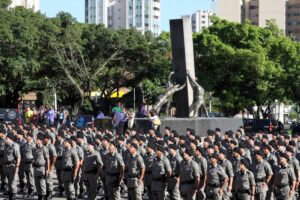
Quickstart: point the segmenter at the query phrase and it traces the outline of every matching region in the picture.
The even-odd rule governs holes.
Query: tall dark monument
[[[170,20],[171,42],[172,46],[172,50],[173,66],[174,76],[176,83],[182,85],[186,82],[186,86],[181,90],[175,93],[174,97],[176,102],[176,117],[184,118],[187,117],[193,117],[194,113],[194,109],[193,105],[194,97],[193,89],[190,82],[188,81],[187,72],[188,71],[192,79],[195,79],[194,54],[193,43],[192,31],[191,18],[184,18],[182,19]]]

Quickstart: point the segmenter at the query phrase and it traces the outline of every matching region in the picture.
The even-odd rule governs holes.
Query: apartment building
[[[9,7],[10,8],[14,8],[18,6],[22,6],[28,9],[31,9],[36,12],[40,10],[40,1],[38,0],[12,0],[12,2]]]
[[[300,0],[216,0],[215,3],[216,12],[217,16],[230,21],[241,22],[249,18],[252,24],[262,27],[266,25],[267,20],[275,20],[279,28],[283,30],[286,34],[286,35],[290,36],[296,40],[300,40]]]
[[[160,33],[160,0],[85,0],[85,19],[86,23],[102,24],[106,27],[117,29],[126,29],[134,27],[138,30],[143,33],[150,31],[157,37]]]
[[[212,25],[210,18],[213,14],[211,11],[203,10],[198,10],[198,11],[187,17],[189,17],[190,17],[192,22],[192,31],[195,32],[202,32],[203,30],[211,25]],[[188,16],[184,16],[186,17]]]

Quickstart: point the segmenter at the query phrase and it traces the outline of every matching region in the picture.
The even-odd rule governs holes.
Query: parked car
[[[283,130],[284,128],[282,123],[277,121],[278,120],[264,119],[243,119],[243,123],[246,132],[253,132],[261,130],[266,132],[277,131]]]

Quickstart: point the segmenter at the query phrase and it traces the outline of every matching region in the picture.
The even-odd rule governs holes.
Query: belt
[[[152,178],[153,181],[162,182],[166,181],[165,180],[165,177],[160,177],[162,178]]]
[[[84,171],[85,174],[96,174],[98,171],[98,169],[94,169],[90,170]]]
[[[282,185],[278,185],[275,187],[279,188],[283,188],[289,186],[288,184],[284,184]]]
[[[193,180],[189,180],[191,181],[181,181],[181,184],[194,184],[196,182]]]
[[[24,163],[25,165],[32,164],[33,161],[31,160],[29,161],[25,161]]]
[[[250,194],[250,189],[243,189],[245,190],[241,189],[238,189],[237,192],[240,193],[245,193]]]
[[[208,184],[208,186],[215,188],[219,188],[220,186],[220,184]]]
[[[265,178],[258,178],[254,180],[256,181],[254,182],[258,182],[256,183],[261,182],[265,182]]]
[[[152,174],[152,171],[148,171],[146,172],[144,173],[148,175]]]
[[[138,178],[140,176],[138,175],[128,175],[128,178]]]
[[[40,168],[41,167],[45,167],[45,165],[43,165],[33,164],[33,167]]]
[[[119,173],[106,173],[106,175],[111,176],[119,176],[121,174]]]
[[[63,171],[68,172],[73,171],[73,169],[71,168],[64,168]]]
[[[15,164],[15,161],[8,161],[4,164],[8,165]]]

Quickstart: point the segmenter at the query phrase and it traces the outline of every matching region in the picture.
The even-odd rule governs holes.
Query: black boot
[[[44,195],[39,195],[38,198],[38,200],[44,200],[45,195],[44,197]]]
[[[15,194],[11,193],[9,196],[9,200],[15,200]]]
[[[63,196],[64,188],[58,188],[59,194],[57,195],[62,196]]]
[[[28,193],[26,197],[27,198],[32,198],[34,195],[34,191],[32,189],[28,189]]]
[[[52,198],[52,193],[53,192],[49,191],[46,193],[45,200],[51,200]]]

